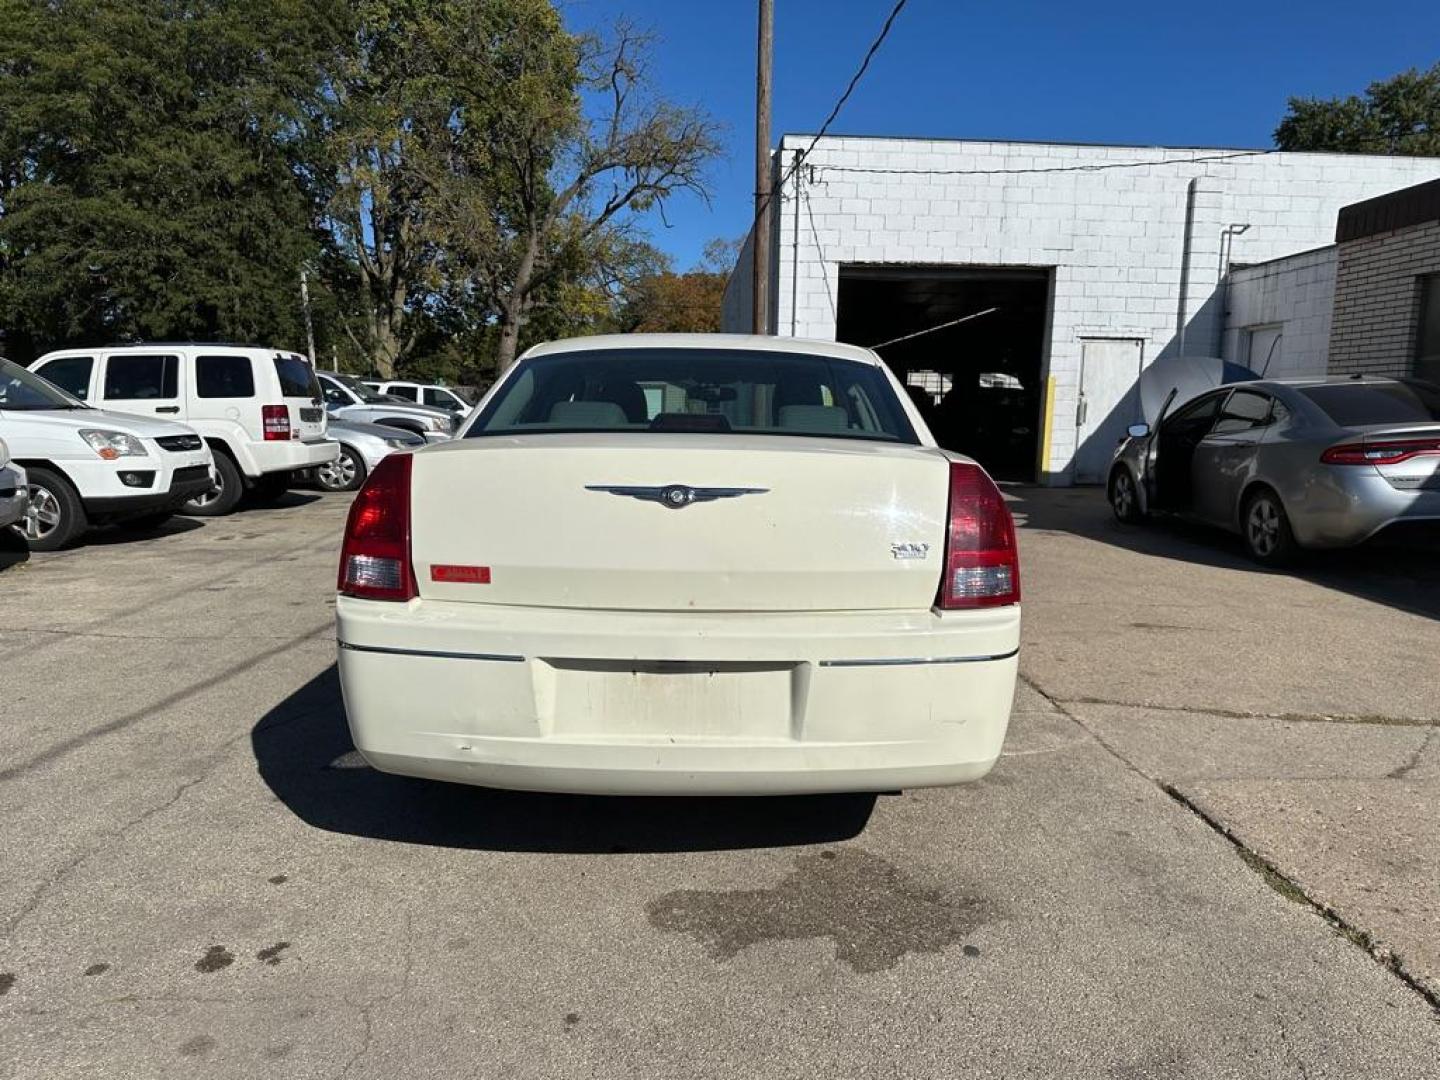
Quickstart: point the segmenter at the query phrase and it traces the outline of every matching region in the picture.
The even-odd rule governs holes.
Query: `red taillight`
[[[1440,455],[1440,438],[1381,441],[1365,443],[1340,444],[1329,448],[1322,453],[1321,462],[1334,465],[1379,465],[1399,463],[1421,455]]]
[[[291,437],[291,427],[288,406],[283,405],[262,405],[262,417],[263,439],[267,441],[289,441]]]
[[[949,519],[942,579],[937,602],[939,609],[959,609],[1011,605],[1020,601],[1019,561],[1013,519],[998,488],[978,465],[956,462],[950,468]]]
[[[349,511],[342,549],[337,587],[342,595],[375,600],[406,601],[418,595],[410,558],[410,502],[412,454],[402,453],[386,456],[376,467],[358,493]]]

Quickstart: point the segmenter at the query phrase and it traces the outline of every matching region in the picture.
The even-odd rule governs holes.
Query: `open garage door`
[[[1050,291],[1049,270],[1024,268],[847,265],[840,267],[837,340],[875,348],[911,391],[941,445],[972,455],[999,478],[1033,480],[1041,435],[1042,381]],[[993,307],[991,313],[953,325],[945,325]]]

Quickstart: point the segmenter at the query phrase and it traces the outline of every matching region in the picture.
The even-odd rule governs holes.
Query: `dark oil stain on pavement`
[[[16,975],[12,973],[0,973],[0,996],[6,995],[14,985],[16,981]]]
[[[255,954],[257,959],[271,966],[278,966],[281,961],[281,953],[290,947],[290,943],[286,941],[281,941],[270,947],[260,950]]]
[[[110,969],[110,964],[101,962],[93,964],[86,968],[82,975],[88,977],[95,977],[103,974]]]
[[[645,908],[650,922],[658,928],[695,936],[715,960],[730,959],[747,947],[765,942],[825,938],[834,940],[836,957],[859,973],[871,973],[891,968],[908,952],[938,952],[958,943],[986,919],[986,905],[976,899],[947,896],[938,889],[912,881],[885,860],[857,848],[798,855],[795,870],[772,889],[720,891],[678,890],[652,900]]]
[[[195,969],[202,973],[209,974],[220,970],[234,963],[234,955],[221,945],[214,945],[208,948],[204,956],[194,964]]]
[[[267,882],[273,885],[281,885],[288,881],[288,876],[284,874],[278,874],[268,878]]]
[[[183,1056],[194,1057],[203,1055],[215,1047],[217,1042],[210,1036],[202,1034],[189,1039],[180,1045],[178,1052]]]
[[[579,1023],[581,1018],[579,1013],[574,1012],[570,1012],[564,1015],[564,1025],[567,1030],[573,1027]]]

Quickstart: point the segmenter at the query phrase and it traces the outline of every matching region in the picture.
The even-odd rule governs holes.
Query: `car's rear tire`
[[[1109,501],[1115,517],[1122,524],[1136,524],[1144,520],[1145,514],[1141,505],[1139,489],[1130,470],[1121,465],[1112,472],[1108,488]]]
[[[341,443],[337,460],[316,467],[314,472],[315,480],[318,486],[327,491],[334,492],[345,492],[358,490],[364,482],[367,474],[367,468],[361,455],[351,447]]]
[[[211,517],[227,515],[234,510],[244,493],[243,482],[239,468],[224,451],[214,450],[214,461],[218,484],[209,491],[184,503],[180,512],[189,516]]]
[[[88,527],[88,519],[79,496],[64,477],[54,470],[37,466],[27,466],[29,505],[25,516],[10,529],[24,540],[30,551],[43,552],[59,550],[72,542]]]
[[[1267,487],[1259,487],[1247,496],[1241,515],[1242,535],[1247,551],[1254,560],[1264,565],[1281,566],[1293,560],[1299,549],[1282,502],[1277,493]]]

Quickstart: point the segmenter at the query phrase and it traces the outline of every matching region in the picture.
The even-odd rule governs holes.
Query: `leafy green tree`
[[[1275,143],[1280,150],[1440,156],[1440,62],[1426,71],[1408,70],[1391,78],[1371,83],[1362,96],[1327,99],[1291,97],[1287,113],[1275,131]]]
[[[297,275],[301,264],[317,257],[328,240],[315,226],[314,207],[297,175],[304,162],[305,112],[332,51],[343,6],[251,0],[198,0],[181,7],[163,0],[0,0],[0,222],[0,324],[11,330],[12,350],[22,353],[74,342],[142,338],[227,338],[303,346]]]
[[[549,0],[471,0],[457,22],[441,27],[433,41],[441,70],[456,93],[456,122],[448,130],[452,138],[427,164],[434,207],[453,269],[494,300],[497,311],[496,363],[501,371],[515,360],[525,327],[543,302],[584,281],[604,280],[611,269],[625,265],[637,249],[636,220],[682,190],[705,195],[705,170],[720,148],[715,125],[702,111],[673,104],[652,94],[647,71],[648,39],[621,25],[611,40],[568,34]]]

